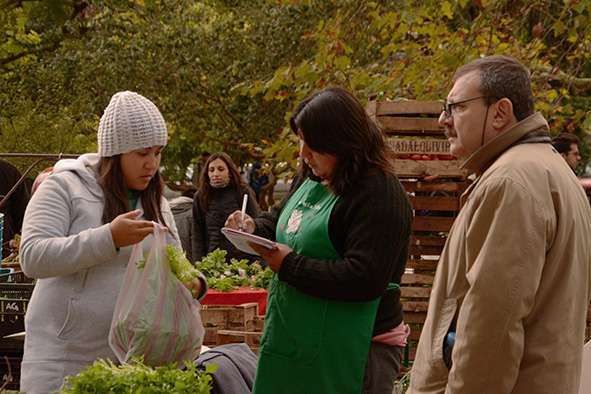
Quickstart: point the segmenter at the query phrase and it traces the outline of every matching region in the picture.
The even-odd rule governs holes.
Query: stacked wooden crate
[[[259,315],[259,304],[255,302],[236,305],[202,305],[201,315],[205,330],[204,345],[211,347],[225,344],[242,342],[247,344],[257,354],[262,332],[262,319]]]
[[[409,257],[401,285],[404,319],[411,327],[408,351],[405,362],[414,360],[416,349],[427,311],[436,268],[448,233],[459,211],[459,198],[468,185],[467,172],[460,169],[456,160],[450,155],[448,142],[444,134],[444,130],[437,124],[443,103],[435,101],[391,101],[378,99],[378,95],[371,95],[367,103],[366,112],[384,129],[395,152],[392,157],[396,173],[409,195],[414,213]]]

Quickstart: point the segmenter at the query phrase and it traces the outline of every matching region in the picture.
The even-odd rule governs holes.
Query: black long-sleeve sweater
[[[331,213],[328,226],[329,236],[335,249],[343,259],[339,260],[325,260],[312,258],[292,252],[284,258],[279,273],[279,279],[285,281],[303,292],[319,298],[352,302],[369,301],[382,297],[378,309],[373,335],[378,335],[388,331],[400,324],[403,319],[399,288],[385,292],[388,282],[400,283],[408,256],[410,234],[412,222],[412,211],[408,196],[397,178],[393,175],[384,175],[381,171],[376,174],[360,179],[354,187],[341,195]],[[275,240],[276,225],[282,209],[291,196],[304,181],[297,177],[283,200],[272,208],[270,212],[265,212],[255,219],[256,227],[255,234]]]

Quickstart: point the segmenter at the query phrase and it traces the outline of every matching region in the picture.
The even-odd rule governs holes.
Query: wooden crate
[[[444,137],[444,130],[438,125],[438,118],[440,114],[443,103],[438,101],[395,101],[379,100],[377,93],[369,97],[366,107],[366,113],[380,124],[387,135],[423,137],[431,136],[434,137]]]
[[[414,214],[410,244],[409,258],[406,265],[406,272],[401,279],[401,294],[405,322],[411,326],[408,351],[404,361],[407,365],[414,359],[422,328],[426,318],[436,268],[449,231],[460,209],[459,200],[468,185],[466,170],[462,170],[449,151],[449,144],[443,130],[437,123],[443,103],[436,101],[390,101],[378,99],[378,94],[369,97],[366,109],[371,118],[381,125],[393,150],[392,158],[396,173],[409,196]],[[431,160],[412,160],[425,156]]]
[[[259,314],[259,305],[256,303],[246,303],[238,305],[202,305],[201,315],[205,330],[204,345],[217,345],[217,331],[222,330],[234,330],[249,331],[254,329],[255,319]]]
[[[216,342],[218,346],[233,343],[243,343],[247,344],[254,353],[258,355],[260,343],[263,332],[261,331],[245,331],[223,330],[217,330],[217,340]]]
[[[409,337],[409,348],[408,361],[414,360],[417,345],[426,316],[435,273],[449,231],[459,211],[459,201],[461,195],[468,185],[466,181],[452,180],[428,182],[402,178],[401,182],[409,194],[414,213],[409,254],[406,266],[406,272],[401,279],[401,295],[405,322],[411,326],[411,333]]]

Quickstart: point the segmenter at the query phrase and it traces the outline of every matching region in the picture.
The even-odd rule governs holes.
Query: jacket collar
[[[514,144],[541,142],[550,142],[548,123],[540,113],[536,113],[524,119],[482,146],[470,156],[460,168],[475,172],[479,175],[486,171],[486,170],[498,156]]]

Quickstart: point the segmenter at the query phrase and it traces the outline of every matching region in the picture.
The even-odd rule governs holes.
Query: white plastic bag
[[[109,335],[109,344],[121,362],[131,362],[133,357],[144,356],[144,363],[153,366],[159,366],[178,361],[179,368],[183,367],[183,360],[193,361],[199,356],[204,335],[204,329],[200,314],[200,303],[193,299],[189,290],[173,276],[168,263],[165,232],[161,226],[154,222],[154,241],[144,267],[139,269],[137,263],[143,259],[141,243],[135,244],[116,305]]]

